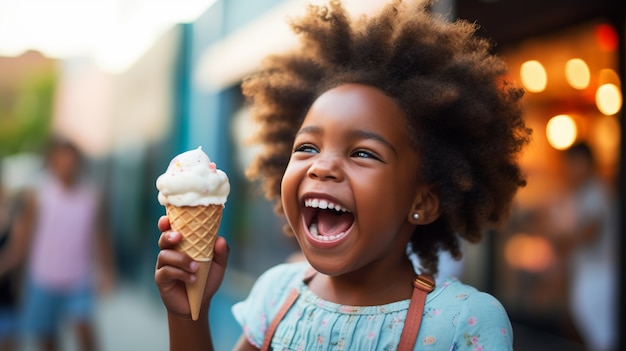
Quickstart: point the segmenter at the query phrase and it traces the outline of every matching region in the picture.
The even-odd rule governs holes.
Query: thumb
[[[224,267],[228,266],[227,265],[228,258],[230,251],[230,249],[224,237],[218,237],[215,244],[214,251],[214,263]]]
[[[213,262],[210,270],[206,288],[209,296],[213,296],[217,291],[223,280],[227,265],[229,255],[229,251],[230,251],[225,239],[222,237],[218,237],[215,244]]]

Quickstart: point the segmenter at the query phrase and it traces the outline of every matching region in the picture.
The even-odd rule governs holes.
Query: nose
[[[342,175],[341,168],[339,164],[337,157],[331,156],[325,156],[319,155],[317,159],[312,163],[308,170],[307,174],[309,178],[326,181],[329,180],[334,181],[338,181],[342,179]]]

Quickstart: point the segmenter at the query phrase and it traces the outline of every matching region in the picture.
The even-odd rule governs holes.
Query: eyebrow
[[[322,133],[322,129],[320,127],[316,126],[307,126],[302,128],[296,133],[296,137],[300,135],[301,134],[308,134],[306,133],[313,134],[320,134]]]
[[[379,134],[370,131],[359,129],[355,129],[350,132],[350,137],[358,139],[369,139],[377,141],[391,149],[393,153],[397,155],[397,151],[392,144]],[[307,126],[302,128],[297,132],[296,136],[309,133],[312,134],[322,134],[323,131],[321,127],[315,126]]]

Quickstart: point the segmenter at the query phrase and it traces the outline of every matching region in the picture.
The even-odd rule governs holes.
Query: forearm
[[[5,251],[0,251],[0,277],[4,276],[6,274],[12,270],[15,264],[14,263],[15,260],[12,254],[13,253],[8,250],[3,250]]]
[[[97,247],[98,263],[100,269],[102,273],[111,276],[115,273],[115,267],[113,247],[109,233],[102,230],[98,233],[98,238],[99,238]]]
[[[0,252],[0,277],[8,274],[12,272],[22,264],[24,258],[24,254],[20,250],[10,247]]]
[[[209,328],[208,311],[201,311],[198,320],[194,321],[187,317],[187,318],[174,315],[168,312],[169,335],[170,341],[170,351],[214,351],[211,335]]]
[[[12,227],[8,243],[6,248],[0,252],[0,276],[2,276],[13,270],[17,267],[21,265],[26,257],[28,249],[29,233],[32,229],[31,223],[27,221],[16,221]]]
[[[97,220],[95,224],[94,230],[96,237],[98,260],[99,267],[104,274],[111,275],[115,272],[115,268],[113,243],[113,239],[109,225],[108,217],[108,213],[105,211],[106,207],[104,203],[101,203],[97,211]]]

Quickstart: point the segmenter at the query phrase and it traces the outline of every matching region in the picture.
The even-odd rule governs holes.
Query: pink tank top
[[[92,251],[96,214],[98,207],[97,195],[94,189],[86,185],[82,184],[70,189],[66,189],[57,181],[48,177],[39,187],[36,194],[37,202],[35,227],[32,239],[32,248],[29,259],[29,270],[33,281],[50,288],[59,289],[74,288],[83,284],[88,284],[92,267]]]

